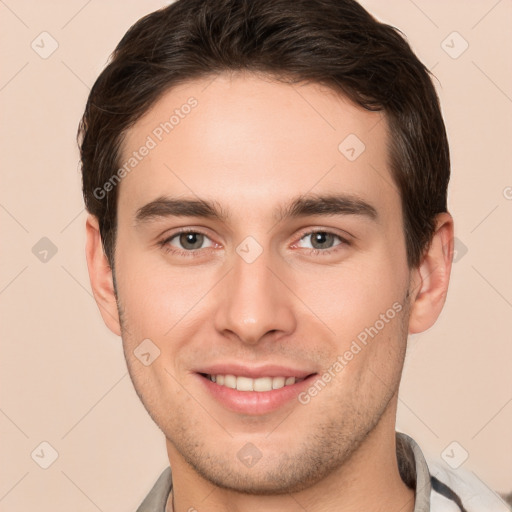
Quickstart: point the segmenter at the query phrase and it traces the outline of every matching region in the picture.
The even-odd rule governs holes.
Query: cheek
[[[385,320],[393,319],[398,311],[404,307],[403,301],[407,287],[408,275],[405,260],[401,261],[399,256],[382,248],[351,258],[335,267],[323,267],[313,274],[304,274],[295,283],[297,294],[301,299],[318,318],[329,327],[341,344],[345,344],[356,337],[361,332],[379,322],[381,315],[385,315]]]
[[[207,271],[196,268],[172,267],[166,263],[164,258],[157,258],[141,253],[132,252],[119,257],[116,261],[117,271],[117,287],[129,328],[140,336],[162,338],[179,322],[187,316],[205,295],[211,287],[210,281],[211,277],[206,276]]]

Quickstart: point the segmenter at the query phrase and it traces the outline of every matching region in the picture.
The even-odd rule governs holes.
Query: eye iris
[[[187,249],[197,249],[201,247],[203,242],[203,235],[199,233],[181,233],[179,241],[182,246]],[[192,247],[187,246],[188,243],[192,244]]]
[[[315,248],[319,248],[321,249],[326,247],[323,244],[325,244],[327,239],[327,241],[333,241],[333,235],[329,233],[322,232],[318,232],[313,234],[312,239],[312,246]],[[321,247],[316,247],[315,244],[316,244],[319,243]],[[328,244],[328,247],[330,247],[330,244]]]

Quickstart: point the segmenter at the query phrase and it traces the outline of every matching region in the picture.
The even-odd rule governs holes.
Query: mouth
[[[215,375],[209,374],[201,374],[201,375],[219,386],[224,386],[231,389],[235,389],[239,391],[246,392],[252,391],[259,392],[267,392],[280,389],[286,386],[290,386],[303,381],[306,377],[289,377],[281,376],[253,378],[244,376],[239,376],[228,374],[219,374]]]
[[[318,374],[309,372],[280,367],[268,367],[264,369],[258,369],[235,366],[221,366],[216,368],[194,372],[209,397],[224,408],[235,413],[254,416],[268,414],[294,402],[299,405],[297,398],[300,392],[307,388]]]

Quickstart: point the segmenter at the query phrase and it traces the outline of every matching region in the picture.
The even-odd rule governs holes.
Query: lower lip
[[[287,403],[297,398],[298,394],[310,385],[310,381],[316,376],[312,375],[303,380],[292,385],[285,386],[282,388],[264,392],[250,391],[241,391],[213,383],[209,378],[196,374],[209,393],[219,402],[225,407],[230,410],[238,413],[250,415],[261,415],[275,411]]]

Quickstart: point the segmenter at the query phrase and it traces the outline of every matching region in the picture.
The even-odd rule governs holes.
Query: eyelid
[[[351,245],[351,240],[355,238],[355,237],[346,232],[342,232],[346,234],[342,234],[334,228],[327,228],[319,226],[318,227],[308,228],[302,231],[298,236],[298,240],[294,243],[294,247],[298,241],[302,240],[305,236],[310,235],[317,233],[325,233],[333,235],[339,238],[345,245]],[[323,252],[330,250],[328,249],[326,250],[320,250]]]
[[[220,244],[211,239],[207,232],[201,228],[189,227],[183,227],[169,235],[162,238],[158,243],[161,247],[165,248],[167,252],[178,254],[185,254],[188,256],[199,255],[201,251],[213,249]],[[328,254],[337,251],[339,246],[346,246],[351,245],[350,238],[353,238],[352,235],[344,236],[340,234],[333,228],[327,228],[319,226],[318,227],[308,228],[301,231],[297,236],[297,241],[293,243],[291,247],[296,247],[298,243],[305,237],[317,233],[324,233],[332,235],[339,238],[340,243],[330,248],[325,249],[305,248],[301,248],[308,252],[316,254],[319,253]],[[200,234],[211,240],[214,247],[207,247],[202,249],[186,250],[175,248],[170,248],[170,241],[184,233],[189,233]]]
[[[211,238],[203,229],[188,226],[186,227],[178,228],[178,230],[170,234],[163,236],[163,238],[157,241],[157,245],[162,248],[164,252],[186,257],[192,257],[199,256],[206,250],[210,250],[219,245],[214,241]],[[173,239],[184,233],[188,233],[201,234],[210,240],[212,244],[212,247],[207,247],[202,249],[186,250],[171,246],[170,243]]]
[[[195,233],[203,235],[211,240],[211,237],[207,231],[202,228],[190,226],[185,226],[187,227],[176,228],[176,230],[170,230],[170,234],[168,233],[161,235],[161,242],[167,242],[179,235],[186,233]]]

